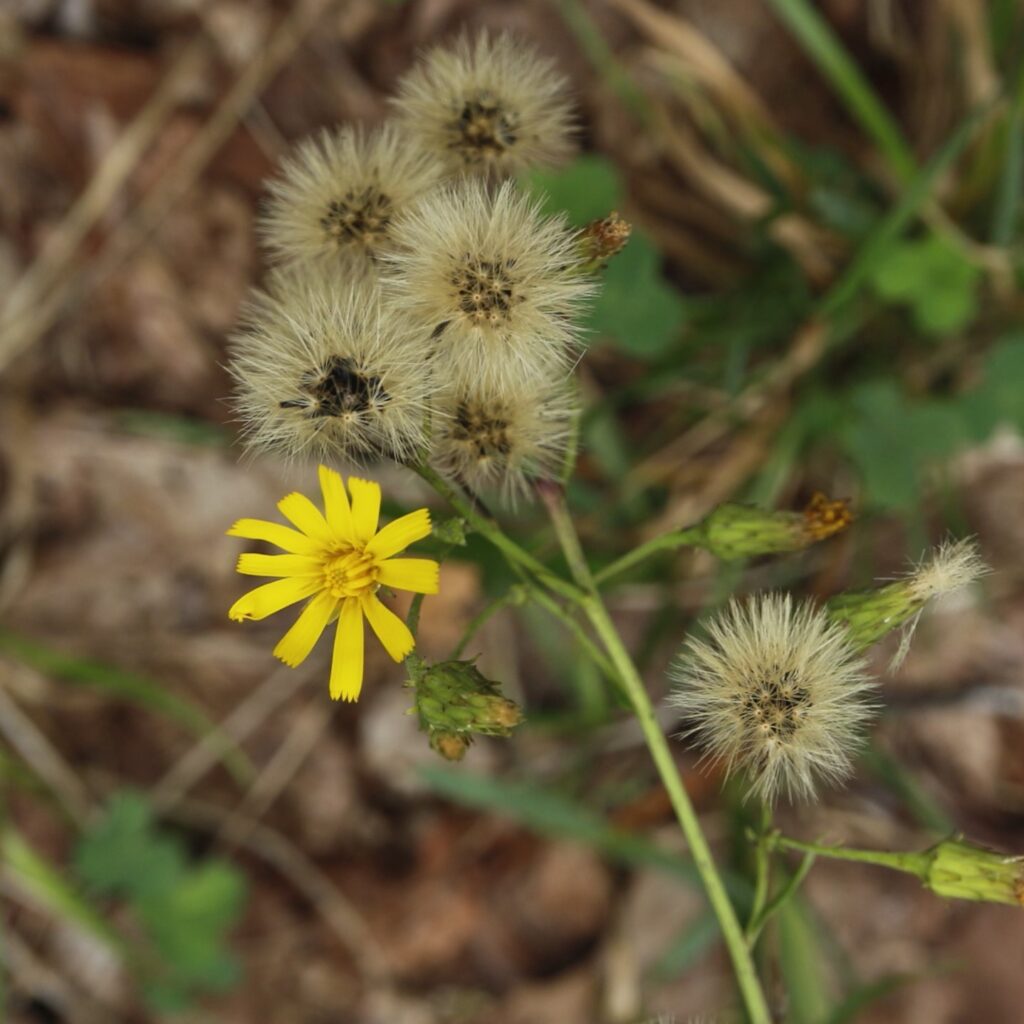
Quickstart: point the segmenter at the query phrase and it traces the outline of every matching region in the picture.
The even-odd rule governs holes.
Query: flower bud
[[[1007,855],[952,838],[938,844],[927,851],[928,865],[924,881],[926,886],[938,895],[946,898],[982,901],[1024,906],[1024,857]]]
[[[702,537],[699,543],[717,557],[728,560],[801,550],[846,528],[853,519],[846,502],[840,500],[832,501],[819,491],[812,498],[802,513],[768,511],[751,506],[729,503],[718,506],[700,525]]]
[[[418,715],[421,729],[427,731],[431,747],[448,760],[461,760],[475,735],[506,736],[523,721],[521,710],[515,702],[503,696],[499,684],[485,678],[471,661],[453,660],[430,665],[418,659],[410,659],[410,685],[415,691],[415,704],[412,710]]]
[[[466,545],[466,521],[459,517],[451,517],[433,525],[433,536],[442,543],[454,547],[462,547]]]
[[[632,229],[630,224],[614,211],[605,217],[591,222],[580,232],[580,241],[581,265],[590,272],[595,272],[603,268],[609,260],[624,248],[629,239]]]

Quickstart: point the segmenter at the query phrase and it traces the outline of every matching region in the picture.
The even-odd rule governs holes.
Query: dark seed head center
[[[466,446],[478,460],[506,457],[511,452],[513,443],[510,431],[511,424],[508,412],[501,403],[493,403],[486,406],[466,400],[459,403],[450,430],[450,435],[453,440]]]
[[[490,91],[483,90],[465,99],[453,123],[454,138],[450,145],[468,162],[479,162],[499,157],[516,144],[519,137],[519,118]]]
[[[775,741],[786,741],[791,739],[801,727],[811,706],[811,694],[794,670],[770,665],[765,672],[751,681],[741,706],[743,723],[749,734],[763,736]]]
[[[455,290],[458,307],[470,322],[479,326],[497,326],[511,318],[513,308],[520,298],[512,275],[510,261],[474,259],[467,254],[452,273],[451,282]]]
[[[355,243],[370,247],[380,242],[386,233],[393,215],[393,205],[391,199],[372,185],[359,189],[351,189],[328,203],[326,212],[319,220],[328,241],[340,247]]]
[[[382,386],[380,378],[358,368],[351,359],[333,355],[327,361],[321,371],[305,374],[300,383],[300,387],[303,397],[282,402],[280,407],[301,409],[311,418],[332,418],[350,419],[384,405],[390,398]]]

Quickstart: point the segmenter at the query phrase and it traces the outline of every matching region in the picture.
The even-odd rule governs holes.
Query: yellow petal
[[[403,620],[381,602],[375,595],[367,594],[362,599],[363,611],[371,627],[390,657],[396,662],[400,662],[413,650],[415,643],[414,637]]]
[[[259,620],[271,615],[296,602],[312,595],[321,587],[320,580],[313,578],[298,578],[290,577],[265,584],[250,591],[237,600],[229,611],[229,617],[236,621]]]
[[[439,564],[434,560],[413,558],[394,558],[381,562],[378,569],[378,580],[382,585],[397,589],[424,594],[437,594],[439,589]]]
[[[375,535],[379,518],[381,499],[381,488],[377,483],[349,476],[348,485],[352,500],[352,511],[355,541],[364,545]]]
[[[323,591],[307,604],[295,622],[274,648],[273,655],[291,667],[296,667],[306,659],[323,632],[338,601],[330,592]]]
[[[358,598],[347,598],[343,602],[339,618],[333,653],[330,681],[330,696],[336,700],[354,701],[358,698],[362,685],[364,659],[363,614]]]
[[[332,535],[324,516],[308,497],[296,491],[282,499],[277,506],[285,517],[307,536],[325,546],[332,542]]]
[[[237,565],[237,571],[242,574],[259,576],[282,577],[321,575],[323,568],[323,560],[318,557],[290,554],[274,555],[249,552],[240,554]]]
[[[411,544],[429,535],[431,531],[430,515],[428,509],[419,509],[391,522],[372,538],[366,546],[366,551],[379,559],[385,559],[403,550]]]
[[[265,541],[293,554],[312,554],[320,550],[320,544],[298,531],[274,522],[248,518],[239,519],[227,532],[227,535],[249,539]]]
[[[337,538],[348,544],[352,544],[354,539],[352,514],[342,478],[337,472],[321,465],[319,469],[319,476],[324,502],[326,520]]]

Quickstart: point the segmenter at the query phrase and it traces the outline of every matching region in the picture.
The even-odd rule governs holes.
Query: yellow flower
[[[350,476],[347,491],[339,473],[322,466],[318,469],[324,501],[323,514],[307,496],[293,492],[278,503],[279,510],[297,529],[264,520],[240,519],[227,535],[268,542],[284,550],[285,554],[244,553],[238,558],[238,573],[278,578],[240,597],[228,614],[235,621],[262,619],[302,600],[309,598],[298,618],[274,649],[274,655],[292,667],[302,664],[329,623],[338,619],[330,678],[331,698],[356,701],[362,687],[364,616],[391,658],[401,662],[414,648],[414,638],[405,623],[381,602],[376,593],[382,586],[426,594],[438,593],[439,564],[430,559],[392,557],[432,532],[428,509],[418,509],[377,530],[382,491],[377,483]]]

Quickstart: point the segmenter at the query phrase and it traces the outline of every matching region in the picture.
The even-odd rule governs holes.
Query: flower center
[[[460,309],[473,324],[495,326],[510,319],[513,305],[518,301],[508,262],[472,259],[467,255],[452,275],[451,280],[457,294],[457,302]]]
[[[321,217],[320,224],[328,239],[340,247],[355,242],[371,247],[380,241],[386,232],[391,220],[393,211],[391,200],[372,185],[360,190],[350,190],[340,197],[329,202],[325,215]]]
[[[773,740],[785,742],[792,739],[803,723],[811,704],[811,693],[802,683],[795,672],[790,669],[780,671],[777,666],[752,685],[742,704],[742,712],[745,726],[750,733],[761,734]]]
[[[358,596],[365,592],[376,589],[377,568],[372,555],[358,549],[354,549],[338,555],[326,562],[324,568],[324,584],[333,596],[340,598]]]
[[[466,100],[454,124],[456,139],[452,145],[467,162],[479,162],[486,159],[499,157],[517,142],[519,129],[518,118],[514,113],[503,108],[498,98],[488,91],[483,91]]]
[[[508,455],[513,447],[510,431],[510,420],[507,412],[501,403],[496,403],[488,408],[482,404],[463,401],[458,404],[454,420],[449,429],[450,437],[455,441],[464,444],[477,459],[482,460]]]
[[[343,357],[331,356],[321,371],[308,373],[301,379],[301,387],[306,397],[286,400],[280,403],[281,407],[302,409],[309,418],[322,418],[329,417],[350,420],[388,402],[389,396],[382,386],[380,378],[358,370],[352,360]]]

